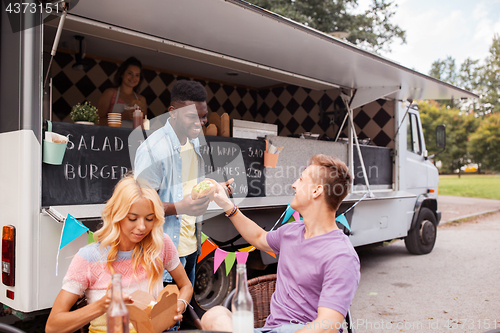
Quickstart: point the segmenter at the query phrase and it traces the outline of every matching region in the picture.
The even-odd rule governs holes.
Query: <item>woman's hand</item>
[[[142,102],[144,101],[137,99],[133,99],[129,104],[129,106],[133,107],[131,106],[137,105],[143,113],[148,110],[147,109],[145,102]]]
[[[183,314],[187,309],[185,303],[182,301],[178,300],[177,303],[177,315],[174,316],[174,320],[178,321],[183,319]]]
[[[228,194],[226,191],[226,186],[221,185],[221,184],[222,183],[217,183],[216,191],[214,195],[214,202],[225,211],[231,210],[230,209],[234,206],[230,199],[228,198]],[[222,184],[226,185],[229,181],[227,182]]]
[[[122,117],[122,121],[123,119],[128,120],[132,120],[133,116],[133,111],[135,110],[125,110],[121,113]]]

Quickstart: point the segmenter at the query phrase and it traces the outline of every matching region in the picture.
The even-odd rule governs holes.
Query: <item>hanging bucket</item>
[[[53,165],[61,165],[63,160],[67,145],[68,138],[62,135],[52,132],[52,125],[51,121],[48,121],[48,131],[45,133],[45,137],[43,141],[43,157],[42,162]]]
[[[264,166],[267,167],[272,168],[276,168],[277,163],[279,155],[280,154],[272,154],[268,152],[268,142],[266,139],[266,149],[264,153]]]

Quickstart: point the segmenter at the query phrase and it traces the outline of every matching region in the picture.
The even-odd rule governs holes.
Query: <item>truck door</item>
[[[418,195],[427,191],[427,178],[428,176],[426,159],[424,158],[425,144],[423,138],[419,115],[417,111],[410,110],[408,114],[407,127],[407,143],[406,156],[405,175],[406,189],[410,192]]]

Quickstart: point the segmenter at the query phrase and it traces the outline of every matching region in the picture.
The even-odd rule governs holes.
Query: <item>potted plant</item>
[[[79,103],[72,108],[70,115],[72,120],[76,123],[82,124],[93,125],[99,121],[98,111],[96,107],[92,106],[90,102],[87,101],[82,105]]]

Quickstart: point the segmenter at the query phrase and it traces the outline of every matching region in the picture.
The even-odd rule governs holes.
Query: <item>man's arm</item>
[[[267,251],[274,251],[269,245],[266,238],[267,232],[264,230],[253,221],[248,218],[239,210],[237,213],[230,217],[230,219],[241,236],[249,243],[260,250]],[[219,183],[213,200],[229,215],[235,206],[227,196],[223,187]]]
[[[318,307],[318,315],[316,319],[305,327],[295,332],[298,333],[321,333],[325,332],[332,333],[337,333],[342,326],[341,326],[345,317],[342,314],[335,310],[329,308],[323,307]]]

